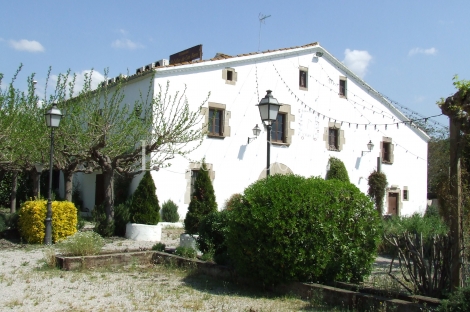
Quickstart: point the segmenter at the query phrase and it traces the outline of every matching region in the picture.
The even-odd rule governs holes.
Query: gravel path
[[[286,297],[275,297],[250,288],[243,289],[226,281],[215,280],[207,276],[195,274],[176,268],[170,268],[163,266],[132,266],[121,268],[112,268],[76,271],[64,271],[46,268],[43,259],[48,247],[16,244],[0,239],[0,311],[289,311],[310,310],[310,303],[299,299]],[[105,247],[105,250],[150,249],[154,242],[137,242],[113,237]],[[177,247],[182,229],[162,229],[162,242],[169,247]]]

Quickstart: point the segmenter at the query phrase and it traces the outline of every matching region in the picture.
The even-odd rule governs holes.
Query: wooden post
[[[462,239],[461,224],[460,220],[461,216],[461,175],[460,160],[461,142],[460,138],[461,126],[460,122],[451,117],[450,118],[450,127],[450,174],[449,178],[450,184],[450,221],[450,231],[452,242],[452,262],[451,281],[452,289],[454,290],[462,286],[462,263],[461,259],[462,255]]]

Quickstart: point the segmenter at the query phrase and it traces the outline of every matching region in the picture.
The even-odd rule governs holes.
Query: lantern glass
[[[272,122],[276,121],[279,110],[281,105],[277,100],[277,99],[273,97],[271,93],[272,92],[271,90],[267,90],[267,92],[266,96],[262,99],[258,105],[260,116],[263,122],[271,123]]]
[[[59,127],[60,121],[62,117],[61,111],[58,109],[56,104],[54,103],[51,109],[45,113],[45,118],[47,127],[51,127],[55,128]]]
[[[371,139],[367,145],[369,151],[373,151],[372,150],[374,146],[374,145],[371,141]]]
[[[257,137],[260,134],[261,130],[258,126],[257,123],[256,125],[253,129],[253,135]]]

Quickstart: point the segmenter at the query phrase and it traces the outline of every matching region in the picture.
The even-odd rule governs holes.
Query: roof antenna
[[[261,24],[266,22],[264,20],[268,18],[272,16],[270,15],[265,15],[261,13],[259,13],[260,28],[259,29],[259,38],[258,51],[260,51],[260,40],[261,28]]]

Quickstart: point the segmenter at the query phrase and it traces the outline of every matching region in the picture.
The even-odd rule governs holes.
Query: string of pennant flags
[[[406,110],[412,116],[416,115],[416,116],[420,117],[420,120],[425,120],[429,119],[429,122],[433,124],[448,130],[448,127],[435,120],[430,119],[434,117],[443,115],[443,114],[427,117],[418,113],[407,107],[402,105],[396,101],[393,100],[387,96],[379,92],[374,90],[365,84],[363,82],[363,86],[368,89],[368,92],[373,91],[380,95],[380,96],[386,100],[385,103],[387,106],[391,108],[393,103],[393,106],[397,106],[402,110]],[[330,80],[334,82],[328,74],[320,63],[320,66],[322,70],[323,70]],[[340,69],[337,65],[334,66]],[[418,119],[413,119],[416,120]]]
[[[318,117],[323,117],[324,121],[327,118],[330,122],[339,123],[342,125],[355,126],[357,130],[360,127],[366,130],[370,127],[377,129],[377,127],[383,127],[386,131],[388,127],[395,126],[399,129],[400,124],[405,125],[416,128],[418,127],[416,123],[419,121],[424,121],[425,123],[432,118],[438,117],[444,114],[440,114],[431,116],[405,120],[405,121],[399,120],[394,117],[390,116],[389,117],[387,112],[374,110],[354,101],[352,103],[357,105],[362,106],[363,110],[367,108],[375,114],[376,113],[383,116],[383,118],[387,117],[393,120],[392,122],[378,123],[360,123],[337,119],[337,118],[324,114],[313,108],[307,104],[299,97],[295,93],[289,86],[285,80],[284,80],[274,64],[272,64],[281,81],[294,98],[301,104],[304,109],[308,109],[309,112],[313,114],[317,114]],[[325,85],[319,81],[315,78],[311,76],[308,76],[323,86]],[[361,100],[365,102],[364,98]],[[329,80],[332,79],[328,76]],[[362,113],[361,117],[364,117]],[[331,88],[329,89],[334,92]],[[350,100],[347,101],[351,102]]]

